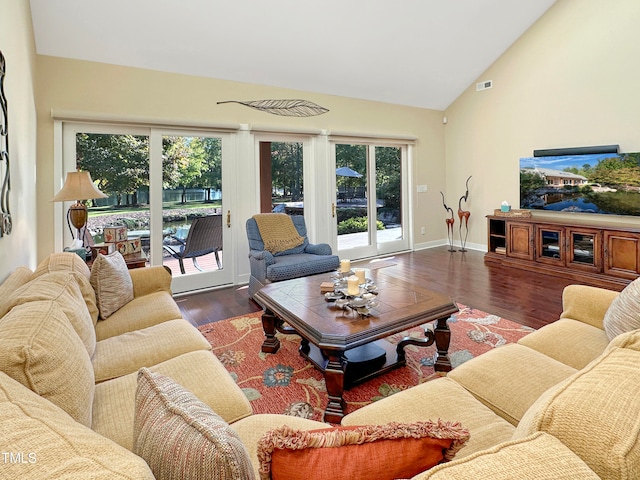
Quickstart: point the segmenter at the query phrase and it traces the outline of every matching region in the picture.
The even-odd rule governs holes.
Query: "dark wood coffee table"
[[[320,284],[324,281],[330,281],[330,274],[317,275],[268,284],[254,295],[254,300],[264,308],[262,319],[265,336],[262,351],[266,353],[276,353],[281,345],[275,331],[298,334],[302,338],[300,353],[314,364],[324,375],[329,399],[324,418],[326,422],[339,423],[345,412],[344,391],[352,386],[405,364],[404,347],[408,344],[426,346],[436,343],[435,368],[436,372],[448,372],[451,368],[448,352],[451,334],[446,320],[459,309],[451,298],[383,273],[379,270],[367,270],[367,276],[377,284],[379,293],[376,299],[379,303],[370,316],[360,316],[352,310],[337,309],[332,302],[327,302],[320,292]],[[425,329],[425,339],[405,338],[396,345],[382,339],[402,331],[435,320],[435,329]]]

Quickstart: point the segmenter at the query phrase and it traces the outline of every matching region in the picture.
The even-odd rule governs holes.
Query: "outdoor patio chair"
[[[249,254],[250,268],[251,273],[249,281],[249,296],[252,297],[260,288],[269,283],[327,272],[332,270],[336,270],[339,266],[339,257],[332,254],[331,247],[327,244],[309,244],[304,217],[300,215],[292,215],[291,219],[299,235],[304,238],[303,244],[285,251],[274,254],[264,249],[264,243],[255,219],[251,218],[247,220],[246,227],[250,250]]]
[[[175,244],[163,244],[163,249],[167,252],[174,258],[178,259],[181,273],[185,275],[184,259],[191,258],[195,267],[200,271],[204,270],[197,264],[197,258],[209,254],[214,253],[218,269],[222,268],[219,253],[223,249],[222,232],[222,215],[218,214],[195,218],[190,227],[186,239],[182,239],[175,235],[168,236]]]

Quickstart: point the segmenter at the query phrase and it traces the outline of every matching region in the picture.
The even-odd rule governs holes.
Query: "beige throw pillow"
[[[189,391],[167,376],[142,368],[138,375],[138,385],[135,398],[134,441],[133,452],[145,459],[157,480],[181,479],[250,480],[256,479],[248,453],[238,436],[223,419],[213,412],[210,407],[198,399]]]
[[[0,370],[42,397],[48,400],[65,411],[78,422],[86,426],[91,427],[93,401],[95,386],[93,367],[87,351],[58,302],[50,301],[34,301],[14,307],[0,322]]]
[[[612,302],[603,319],[603,326],[608,338],[611,340],[620,334],[625,333],[640,328],[640,278],[628,284]]]
[[[92,318],[77,280],[81,279],[88,283],[87,279],[81,276],[74,276],[70,272],[58,271],[41,275],[14,291],[8,302],[11,307],[29,303],[34,301],[49,300],[55,301],[62,310],[87,349],[89,356],[93,356],[96,345],[96,335]]]
[[[134,299],[133,284],[125,260],[119,252],[115,252],[106,256],[101,254],[98,255],[92,266],[90,280],[95,292],[101,319],[105,319],[122,307]]]
[[[604,479],[623,479],[640,478],[640,444],[638,440],[640,433],[640,385],[639,376],[640,352],[629,348],[611,348],[583,369],[559,384],[546,391],[527,411],[518,425],[513,438],[518,439],[539,431],[545,432],[555,437],[582,459],[594,472]]]

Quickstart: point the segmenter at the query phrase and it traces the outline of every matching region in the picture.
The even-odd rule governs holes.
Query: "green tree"
[[[534,171],[528,171],[520,170],[520,197],[521,201],[527,197],[535,193],[535,191],[546,186],[546,181],[544,177],[538,173]]]
[[[375,151],[376,163],[376,194],[377,198],[383,200],[385,208],[400,209],[401,205],[401,149],[397,147],[376,147]]]
[[[149,153],[148,140],[147,136],[78,133],[76,139],[76,163],[79,168],[89,171],[92,177],[102,191],[107,195],[116,196],[117,205],[128,204],[138,204],[137,189],[149,185]]]
[[[303,198],[303,145],[299,142],[271,142],[271,149],[272,171],[272,188],[278,190],[282,190],[285,196],[290,196],[292,201],[301,201]]]
[[[202,147],[204,154],[204,166],[201,177],[201,185],[206,191],[205,201],[211,201],[211,190],[222,190],[222,146],[220,138],[202,137],[193,140],[202,143]]]

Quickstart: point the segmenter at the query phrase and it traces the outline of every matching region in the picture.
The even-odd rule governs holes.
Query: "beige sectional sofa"
[[[142,367],[166,375],[190,391],[229,424],[247,450],[257,478],[259,463],[255,447],[265,432],[284,425],[301,430],[325,429],[326,423],[282,415],[253,415],[248,401],[197,330],[182,318],[170,290],[170,276],[161,266],[129,271],[135,296],[105,320],[100,318],[88,267],[75,254],[53,254],[33,271],[19,267],[0,287],[0,446],[5,464],[0,466],[0,478],[154,478],[147,464],[133,450],[137,372]],[[503,346],[465,363],[443,377],[412,388],[357,410],[343,419],[343,426],[436,420],[459,422],[470,431],[470,439],[452,460],[417,475],[413,479],[504,479],[521,478],[556,479],[592,478],[621,479],[640,478],[640,330],[623,334],[610,341],[602,321],[618,293],[597,288],[573,285],[564,290],[564,312],[559,320],[525,337],[519,343]]]
[[[70,253],[52,254],[32,272],[25,267],[18,268],[0,287],[0,450],[6,454],[0,460],[0,478],[128,478],[135,479],[154,478],[144,461],[132,453],[135,396],[138,369],[147,367],[171,377],[192,391],[227,421],[232,422],[251,414],[249,402],[210,350],[210,345],[190,323],[183,319],[170,291],[171,275],[162,266],[130,270],[134,298],[106,319],[100,319],[89,268],[77,255]]]

